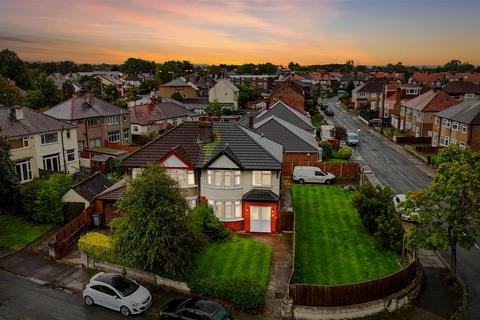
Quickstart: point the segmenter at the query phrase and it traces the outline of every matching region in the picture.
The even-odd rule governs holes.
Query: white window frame
[[[462,124],[462,127],[461,132],[463,133],[467,133],[468,129],[468,126],[464,124]]]
[[[75,153],[75,149],[70,149],[66,150],[66,157],[67,163],[74,162],[76,160]],[[72,156],[74,157],[70,159],[71,156]]]
[[[71,131],[72,130],[68,129],[66,131],[66,139],[71,139]]]
[[[120,140],[120,130],[113,130],[115,131],[110,131],[107,133],[108,141],[108,142],[113,143],[119,142]]]
[[[451,121],[447,119],[442,119],[442,127],[445,128],[450,128],[451,126]]]
[[[220,188],[233,189],[241,187],[241,170],[217,170],[211,169],[213,170],[207,170],[207,185],[211,188]],[[230,177],[230,184],[226,185],[226,176]]]
[[[134,125],[132,126],[133,132],[139,132],[139,127],[137,125]]]
[[[448,146],[449,144],[449,136],[441,136],[440,139],[440,146]]]
[[[193,170],[183,169],[168,169],[167,167],[167,174],[174,180],[178,183],[181,188],[195,187],[196,186],[195,181],[195,175]]]
[[[418,94],[418,89],[416,88],[407,88],[406,90],[406,94],[409,95]]]
[[[58,143],[58,132],[52,132],[50,133],[45,133],[41,135],[41,145],[48,145]],[[55,141],[47,141],[48,138],[46,137],[52,137],[55,136]]]
[[[465,143],[461,142],[459,145],[460,149],[465,149],[466,147]]]
[[[123,140],[128,140],[130,136],[130,133],[128,128],[124,128],[123,131]]]
[[[61,165],[60,158],[60,154],[56,153],[58,154],[54,154],[43,156],[42,158],[43,162],[43,166],[44,170],[52,171],[55,172],[59,172],[62,170]],[[54,165],[55,161],[57,164],[58,170],[55,170]]]
[[[454,121],[453,121],[451,126],[452,130],[457,131],[461,130],[460,129],[460,124],[458,122]]]
[[[263,170],[261,171],[252,171],[252,186],[271,187],[272,185],[272,171],[269,171]],[[269,179],[268,183],[265,183],[264,179]],[[258,178],[260,178],[260,181],[258,181]]]
[[[112,125],[119,124],[120,122],[120,115],[109,115],[111,116],[107,116],[107,125]]]
[[[24,183],[32,180],[33,179],[32,166],[32,160],[30,159],[26,159],[28,160],[23,160],[15,163],[15,167],[17,175],[18,176],[21,183]]]
[[[232,199],[224,200],[219,200],[209,199],[208,202],[209,205],[213,210],[218,219],[222,221],[238,221],[243,219],[242,210],[242,200],[230,200]],[[228,217],[227,214],[228,207],[232,208]]]
[[[475,93],[465,93],[464,96],[465,99],[468,99],[475,98]]]

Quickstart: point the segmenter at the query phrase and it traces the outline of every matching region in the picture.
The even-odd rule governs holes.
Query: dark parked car
[[[378,118],[373,118],[369,120],[368,123],[369,126],[382,126],[382,119]],[[389,127],[391,126],[390,119],[386,118],[384,118],[383,121],[383,127]]]
[[[332,116],[334,115],[334,111],[332,109],[328,108],[327,107],[324,111],[325,115],[328,116]]]
[[[163,307],[160,313],[159,319],[164,320],[171,319],[194,320],[231,320],[233,319],[229,310],[220,304],[216,302],[208,300],[196,298],[189,299],[177,299],[173,300]]]
[[[324,111],[328,108],[328,105],[327,104],[323,104],[323,103],[319,105],[321,110]]]

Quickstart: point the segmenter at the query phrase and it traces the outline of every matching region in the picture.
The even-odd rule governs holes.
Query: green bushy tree
[[[223,224],[215,215],[211,207],[205,204],[200,204],[191,211],[189,218],[194,227],[204,233],[207,238],[213,241],[223,241],[229,239],[231,236],[231,231],[224,228]]]
[[[349,160],[352,155],[352,148],[351,148],[347,146],[344,146],[340,148],[338,152],[338,156],[342,159],[344,159]]]
[[[10,156],[10,146],[7,141],[5,137],[2,133],[0,127],[0,206],[5,209],[12,209],[15,204],[19,198],[20,192],[20,186],[19,179],[16,173],[15,166]]]

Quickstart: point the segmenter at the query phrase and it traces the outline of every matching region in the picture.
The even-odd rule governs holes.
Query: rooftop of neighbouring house
[[[449,83],[442,88],[442,91],[446,92],[448,94],[461,94],[470,93],[479,94],[480,92],[480,86],[470,81],[459,80],[457,81],[453,81]]]
[[[128,111],[96,97],[88,95],[89,96],[75,96],[67,100],[60,103],[44,112],[45,114],[57,119],[64,120],[76,120],[99,117],[114,115],[128,114]]]
[[[181,103],[173,99],[166,99],[161,102],[154,102],[146,104],[138,105],[133,106],[129,108],[131,119],[131,124],[137,124],[142,125],[151,124],[158,121],[182,117],[192,116],[197,115]]]
[[[476,99],[467,99],[461,103],[457,104],[438,113],[435,115],[440,117],[470,125],[480,125],[480,100]]]
[[[100,172],[96,172],[96,173],[76,184],[72,188],[73,190],[85,199],[91,202],[95,199],[95,197],[113,185],[113,184],[105,175]]]
[[[418,111],[429,112],[441,111],[457,103],[456,100],[444,92],[436,90],[430,90],[406,102],[402,103],[402,106],[409,108],[414,109]]]
[[[0,126],[1,130],[0,133],[8,137],[16,137],[58,130],[75,128],[75,126],[60,121],[50,116],[26,107],[20,107],[16,112],[14,108],[0,107]]]

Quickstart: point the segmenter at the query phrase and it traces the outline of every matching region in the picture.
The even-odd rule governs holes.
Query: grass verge
[[[0,217],[0,248],[8,250],[20,250],[34,241],[47,232],[52,228],[52,224],[35,224],[28,221],[21,217],[10,215],[2,215]]]
[[[376,244],[375,240],[364,228],[357,212],[352,205],[351,198],[352,192],[343,190],[337,186],[309,185],[294,185],[293,190],[293,203],[296,214],[296,249],[294,282],[303,283],[329,285],[346,284],[366,281],[386,276],[400,270],[403,262],[402,258],[395,253],[379,248]]]

